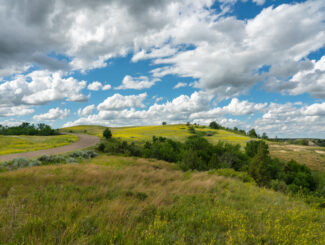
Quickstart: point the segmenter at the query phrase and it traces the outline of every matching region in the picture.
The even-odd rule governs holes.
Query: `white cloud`
[[[111,85],[109,84],[105,84],[107,85],[103,85],[102,90],[107,90],[111,89]]]
[[[64,78],[62,73],[57,72],[53,73],[46,71],[34,71],[26,75],[17,75],[11,80],[0,84],[0,104],[3,106],[37,105],[65,99],[69,101],[84,101],[89,98],[81,93],[82,89],[86,86],[86,81],[78,81],[71,77]]]
[[[266,0],[251,0],[258,5],[264,5],[264,4]]]
[[[266,132],[273,137],[277,135],[281,137],[316,137],[318,138],[325,134],[325,127],[324,129],[325,121],[325,103],[317,103],[307,106],[303,106],[290,103],[283,104],[279,104],[271,103],[266,110],[263,116],[255,121],[255,125],[256,129],[260,132]]]
[[[78,115],[81,116],[87,116],[91,114],[95,108],[95,105],[89,105],[82,109],[80,109],[82,108],[78,109]]]
[[[186,26],[179,26],[177,35],[174,33],[176,41],[183,34],[183,38],[194,44],[196,48],[182,51],[171,57],[156,59],[154,63],[165,66],[151,70],[156,77],[172,74],[184,77],[192,77],[199,80],[196,86],[200,88],[211,90],[218,94],[219,98],[225,98],[235,96],[248,90],[257,82],[262,80],[270,74],[266,71],[261,76],[258,71],[264,66],[271,66],[273,73],[287,64],[293,64],[299,69],[310,69],[310,64],[303,60],[309,53],[323,47],[325,43],[325,1],[308,1],[300,4],[282,5],[275,8],[269,7],[265,9],[254,18],[247,21],[238,20],[233,17],[225,17],[205,25],[193,17],[187,24],[202,33],[186,32]],[[287,69],[287,77],[294,75],[294,70]],[[295,93],[309,92],[304,89]],[[196,40],[192,35],[196,34]]]
[[[63,119],[69,116],[70,110],[66,109],[63,109],[63,110],[58,107],[57,108],[53,108],[51,109],[46,113],[33,116],[33,119],[37,121],[54,121],[58,119]]]
[[[245,115],[252,114],[256,112],[262,111],[267,105],[267,103],[257,103],[248,102],[247,100],[241,101],[240,101],[236,98],[235,98],[231,100],[230,104],[222,108],[222,111],[225,113],[233,115]]]
[[[97,106],[98,111],[114,110],[118,110],[126,108],[133,108],[138,107],[142,108],[146,106],[143,104],[143,100],[147,98],[147,93],[143,93],[138,95],[134,95],[124,96],[122,95],[117,93],[110,97],[109,97],[104,101]]]
[[[148,53],[147,51],[142,49],[143,50],[139,51],[133,55],[132,60],[134,62],[136,62],[140,60],[147,59],[160,58],[174,55],[179,50],[176,48],[172,48],[169,46],[164,46],[161,48],[155,48],[151,49]]]
[[[34,113],[34,109],[30,108],[32,107],[21,105],[23,106],[9,106],[11,107],[5,106],[0,106],[0,117],[5,117],[22,116],[27,115],[33,113]]]
[[[141,90],[143,89],[152,87],[156,82],[160,81],[160,79],[155,78],[150,81],[148,77],[144,76],[141,76],[137,78],[127,75],[123,78],[122,84],[114,89],[120,90],[123,89],[132,89]]]
[[[187,83],[180,82],[178,83],[172,88],[177,89],[182,87],[186,87],[187,85]]]
[[[95,81],[91,83],[87,86],[88,90],[97,91],[101,89],[102,89],[103,85],[102,86],[101,82]]]

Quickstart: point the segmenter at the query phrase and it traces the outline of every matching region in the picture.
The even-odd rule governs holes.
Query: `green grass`
[[[271,156],[276,157],[285,161],[289,161],[292,159],[302,164],[306,165],[313,170],[321,171],[325,171],[325,147],[305,146],[296,145],[292,145],[269,142]]]
[[[0,155],[10,154],[15,153],[33,151],[52,148],[70,144],[78,140],[78,137],[73,135],[68,135],[46,136],[4,136],[0,135]]]
[[[88,134],[96,136],[102,137],[103,132],[106,127],[102,126],[86,125],[78,125],[80,126],[76,126],[70,127],[62,128],[58,131],[65,133],[70,133],[68,132],[75,133],[81,133]]]
[[[182,172],[175,169],[173,165],[160,161],[112,156],[101,156],[78,165],[47,166],[22,169],[0,174],[0,244],[325,244],[325,211],[306,205],[303,201],[293,200],[283,194],[260,188],[252,184],[206,172]]]
[[[179,141],[185,141],[186,138],[191,135],[188,130],[188,126],[184,124],[180,124],[178,125],[153,126],[131,127],[119,127],[111,128],[114,137],[119,138],[123,140],[139,142],[141,143],[147,140],[151,140],[153,135],[167,137]],[[268,142],[270,146],[270,155],[285,161],[289,161],[293,159],[302,164],[305,164],[313,170],[325,171],[325,154],[320,153],[325,151],[325,147],[302,146],[281,144],[282,143]],[[252,140],[252,138],[224,130],[215,130],[208,127],[200,126],[201,127],[195,128],[196,132],[202,135],[212,143],[216,144],[219,140],[234,144],[239,144],[243,147],[245,146],[247,141]],[[79,126],[61,129],[62,131],[67,132],[71,131],[81,133],[87,132],[86,133],[98,136],[102,136],[102,133],[105,127],[99,126],[90,126],[85,125]],[[212,136],[206,136],[208,132],[212,133]]]
[[[141,126],[135,127],[114,127],[110,128],[114,137],[119,138],[130,141],[143,142],[147,140],[151,140],[153,136],[161,136],[173,139],[179,141],[185,141],[187,137],[193,135],[188,131],[188,127],[184,124],[180,124],[178,125]],[[250,138],[245,136],[239,135],[228,131],[222,130],[215,130],[208,127],[201,126],[194,129],[199,133],[200,133],[212,143],[216,143],[220,140],[244,146]],[[68,132],[70,131],[78,133],[85,133],[98,136],[102,136],[103,131],[106,127],[98,126],[83,125],[60,129],[60,131],[64,132]],[[208,136],[205,135],[210,132],[214,135]]]

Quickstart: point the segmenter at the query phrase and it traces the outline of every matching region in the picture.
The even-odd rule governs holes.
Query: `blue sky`
[[[42,122],[58,127],[86,124],[113,126],[146,125],[159,125],[163,120],[171,124],[189,122],[203,124],[216,121],[227,127],[236,127],[246,130],[255,128],[260,135],[264,132],[273,137],[325,137],[325,2],[321,0],[301,1],[251,0],[171,0],[135,1],[129,0],[85,1],[50,0],[12,1],[0,0],[0,124],[12,125],[27,121],[36,124]]]

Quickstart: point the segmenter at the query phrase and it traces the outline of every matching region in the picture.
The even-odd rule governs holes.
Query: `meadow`
[[[26,152],[39,150],[52,148],[62,146],[73,143],[78,140],[78,137],[74,135],[67,135],[45,136],[6,136],[0,135],[0,155],[10,154],[15,153]]]
[[[0,173],[0,244],[204,244],[325,244],[325,211],[311,206],[298,199],[270,190],[258,187],[252,183],[244,183],[238,179],[221,176],[215,172],[184,172],[176,169],[174,164],[155,160],[101,155],[99,157],[76,164],[35,167]]]
[[[152,136],[160,136],[173,139],[174,140],[184,142],[188,136],[192,135],[189,131],[187,125],[183,124],[179,124],[175,125],[168,125],[148,126],[126,127],[114,127],[110,128],[114,137],[119,138],[123,140],[139,142],[144,142],[152,139]],[[245,146],[246,142],[250,140],[250,137],[244,136],[237,134],[224,130],[220,130],[212,129],[208,127],[204,126],[195,127],[195,131],[202,134],[204,137],[212,143],[216,143],[220,140],[231,143],[238,144]],[[60,129],[61,132],[85,133],[101,137],[105,127],[100,126],[84,125],[80,125],[82,126],[77,126]],[[209,134],[211,136],[206,136]]]
[[[116,127],[110,128],[115,138],[119,138],[123,140],[132,141],[142,143],[147,140],[151,140],[152,136],[161,136],[184,142],[187,137],[191,135],[188,129],[188,125],[183,124],[177,125],[166,125],[152,126],[130,127]],[[290,145],[282,143],[272,142],[267,141],[270,147],[270,153],[272,157],[276,157],[281,160],[288,161],[292,159],[311,168],[313,170],[325,171],[325,147],[306,146]],[[202,134],[210,143],[216,144],[219,140],[234,144],[240,144],[243,148],[250,139],[252,138],[224,130],[218,130],[203,126],[195,127],[195,131]],[[85,133],[97,136],[102,137],[102,133],[105,127],[101,126],[82,125],[80,126],[70,127],[61,129],[62,132],[66,132]],[[212,136],[207,136],[208,133]]]

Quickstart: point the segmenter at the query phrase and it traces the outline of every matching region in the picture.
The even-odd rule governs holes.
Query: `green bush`
[[[103,133],[104,138],[109,139],[113,138],[112,137],[112,133],[110,129],[108,128],[106,128]]]

